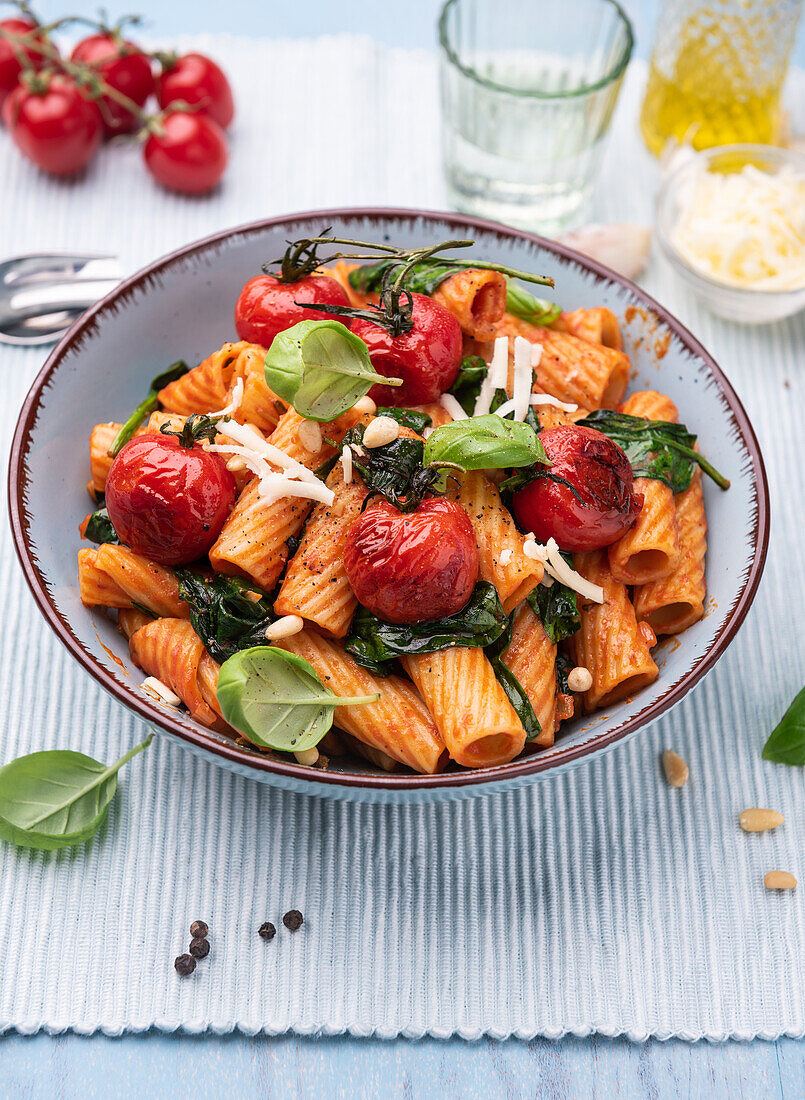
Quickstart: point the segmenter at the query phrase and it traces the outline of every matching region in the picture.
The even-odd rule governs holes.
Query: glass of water
[[[444,166],[451,204],[462,211],[547,234],[582,224],[589,209],[594,175],[633,45],[632,26],[616,0],[446,0],[439,22],[441,52],[440,75]]]

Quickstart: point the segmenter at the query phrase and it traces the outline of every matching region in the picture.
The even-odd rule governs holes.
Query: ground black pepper
[[[299,910],[293,909],[284,914],[283,918],[283,923],[290,931],[294,932],[298,930],[303,923],[303,915]]]
[[[189,947],[189,951],[191,955],[198,959],[204,958],[209,954],[210,948],[209,941],[203,937],[196,937],[191,940]]]
[[[275,926],[270,922],[265,922],[258,928],[258,935],[265,940],[268,941],[272,940],[276,934]]]
[[[188,976],[193,973],[196,967],[196,960],[191,954],[182,954],[175,959],[174,966],[180,976]]]
[[[194,920],[190,926],[190,934],[193,939],[207,937],[209,931],[208,926],[204,921],[198,920]]]

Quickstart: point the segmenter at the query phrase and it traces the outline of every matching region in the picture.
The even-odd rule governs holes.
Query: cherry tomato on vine
[[[459,611],[468,602],[478,578],[479,556],[475,535],[468,516],[459,504],[442,498],[427,498],[411,513],[403,513],[385,500],[370,505],[348,529],[344,554],[344,562],[348,578],[358,601],[380,618],[393,623],[412,623],[439,619]]]
[[[142,52],[136,44],[123,40],[113,33],[100,33],[85,38],[76,45],[71,56],[72,61],[90,67],[112,88],[129,98],[140,108],[144,105],[155,85],[150,58]],[[127,133],[137,129],[140,123],[138,117],[108,96],[101,96],[99,100],[106,133],[112,135]]]
[[[43,66],[44,62],[42,55],[31,49],[18,45],[6,38],[0,38],[0,107],[17,85],[23,68],[21,53],[26,58],[27,64],[37,70]],[[21,18],[8,18],[0,22],[0,30],[13,35],[27,35],[38,28],[32,20]]]
[[[40,73],[25,77],[4,103],[3,116],[13,141],[26,157],[47,173],[58,176],[70,176],[85,168],[99,147],[103,131],[102,121],[97,105],[85,96],[72,80],[64,76]]]
[[[514,494],[512,505],[515,517],[522,530],[533,532],[537,540],[544,543],[553,536],[561,550],[588,551],[608,546],[633,526],[642,507],[643,495],[634,491],[634,479],[631,465],[625,453],[609,438],[596,430],[576,425],[543,430],[539,437],[551,462],[547,477],[539,477]]]
[[[451,313],[428,296],[414,293],[412,297],[414,328],[396,337],[379,325],[361,318],[354,319],[352,329],[367,345],[374,370],[385,376],[403,378],[403,386],[394,388],[375,384],[368,394],[377,404],[388,406],[409,406],[436,401],[455,381],[461,360],[463,343],[459,323]]]
[[[148,170],[165,188],[186,194],[200,194],[211,190],[221,180],[228,161],[228,145],[222,129],[210,118],[194,113],[175,111],[168,111],[156,124],[144,147],[144,158]]]
[[[243,287],[235,307],[235,325],[239,338],[269,348],[276,335],[301,321],[309,319],[334,319],[352,328],[352,318],[335,316],[299,305],[299,302],[327,305],[349,306],[348,296],[338,281],[328,276],[310,275],[294,282],[284,282],[274,275],[264,274],[252,278]]]
[[[106,482],[105,499],[110,519],[120,539],[134,551],[164,565],[188,564],[207,553],[217,538],[235,502],[237,492],[234,478],[218,454],[205,451],[199,443],[190,448],[182,446],[176,438],[162,434],[150,433],[130,440],[114,459]]]
[[[177,57],[169,57],[164,60],[162,72],[156,83],[157,98],[161,107],[165,108],[178,100],[199,108],[199,112],[211,118],[225,129],[231,124],[234,114],[234,106],[231,88],[227,77],[214,61],[200,53],[191,53]]]

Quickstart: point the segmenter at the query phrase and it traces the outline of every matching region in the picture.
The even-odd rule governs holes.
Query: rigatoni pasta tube
[[[206,652],[204,645],[187,620],[172,618],[160,618],[142,627],[133,634],[129,641],[130,653],[135,664],[149,675],[155,677],[171,688],[182,701],[195,719],[208,726],[224,725],[214,691],[210,691],[210,680],[211,666],[215,664]],[[203,660],[206,668],[204,690],[199,677],[199,671]]]
[[[650,653],[650,645],[656,641],[651,630],[639,623],[625,586],[612,577],[604,550],[574,555],[574,567],[585,578],[603,589],[604,602],[600,604],[580,600],[580,627],[573,640],[577,665],[588,668],[592,677],[592,686],[584,695],[584,707],[588,712],[618,702],[653,682],[658,677],[658,668]]]
[[[481,471],[471,471],[456,475],[460,487],[447,494],[464,508],[473,527],[478,545],[481,579],[494,585],[507,613],[514,609],[540,582],[545,572],[540,562],[525,555],[523,551],[523,539],[510,514],[501,501],[499,491]]]
[[[104,492],[107,478],[114,458],[109,453],[109,449],[122,427],[120,423],[110,422],[96,425],[89,436],[90,456],[90,465],[93,490],[99,494]],[[144,434],[147,429],[140,426],[134,433],[135,436]]]
[[[446,761],[445,745],[436,724],[423,701],[410,683],[398,676],[376,677],[360,666],[347,654],[339,643],[325,639],[312,630],[304,631],[275,643],[279,647],[310,662],[327,688],[341,696],[381,695],[377,701],[355,706],[336,707],[334,714],[334,725],[364,743],[420,773],[432,774],[440,770]]]
[[[158,616],[189,618],[188,605],[179,598],[178,582],[172,570],[153,562],[123,546],[104,543],[96,549],[83,549],[78,552],[80,593],[82,602],[89,607],[95,605],[118,608],[127,608],[139,604]]]
[[[634,596],[635,610],[639,619],[649,624],[657,635],[678,634],[701,619],[704,613],[704,602],[706,593],[705,564],[707,525],[702,488],[701,473],[697,469],[689,488],[675,497],[676,517],[679,534],[680,558],[673,572],[663,579],[635,588]]]
[[[522,751],[525,743],[525,731],[482,649],[471,647],[454,647],[431,653],[401,658],[404,668],[416,685],[443,739],[451,758],[463,766],[475,768],[489,767],[509,762]]]
[[[551,327],[558,331],[565,332],[591,343],[599,344],[620,351],[623,346],[621,330],[615,314],[606,307],[594,307],[592,308],[581,308],[571,312],[562,312],[557,320]]]
[[[667,576],[675,569],[680,557],[680,552],[674,495],[670,487],[655,478],[635,478],[634,490],[643,496],[643,505],[633,526],[608,549],[609,566],[614,577],[626,585],[643,585]],[[651,420],[678,421],[678,411],[671,399],[656,391],[641,391],[630,396],[621,408],[621,412]]]
[[[507,284],[505,276],[495,271],[469,268],[458,272],[443,281],[433,292],[432,298],[454,315],[465,334],[480,341],[491,340],[496,334],[496,327],[505,312],[507,292]]]
[[[540,724],[541,733],[529,743],[544,748],[552,745],[558,723],[557,718],[556,645],[550,642],[542,623],[528,604],[524,603],[516,613],[513,626],[511,643],[502,655],[502,661],[517,678],[525,692]]]

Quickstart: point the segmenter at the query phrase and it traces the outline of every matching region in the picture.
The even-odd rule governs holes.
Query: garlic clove
[[[645,267],[651,244],[651,231],[649,227],[621,223],[617,224],[592,224],[562,235],[557,239],[562,243],[607,266],[626,277],[632,279],[638,276]]]

